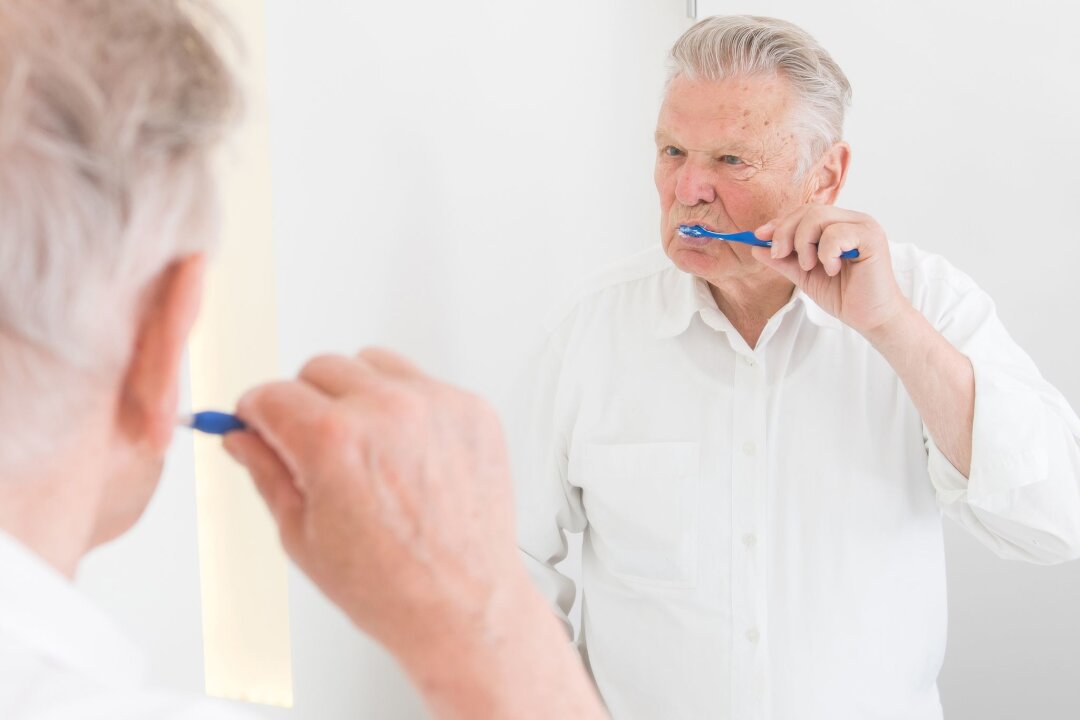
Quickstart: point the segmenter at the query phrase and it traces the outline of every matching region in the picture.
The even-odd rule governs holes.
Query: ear
[[[142,445],[155,454],[163,454],[170,442],[176,421],[178,380],[185,344],[199,307],[206,256],[197,254],[174,261],[150,284],[137,325],[135,347],[124,377],[117,417],[118,432],[134,445]]]
[[[834,204],[845,182],[850,160],[851,153],[850,146],[845,142],[841,141],[834,144],[817,163],[808,180],[808,204],[830,205]]]

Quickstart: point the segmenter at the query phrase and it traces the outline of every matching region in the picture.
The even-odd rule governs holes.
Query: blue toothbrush
[[[246,425],[236,416],[226,413],[214,411],[204,411],[178,418],[178,425],[194,429],[204,433],[221,435],[234,431],[246,429]]]
[[[747,231],[735,233],[720,233],[709,230],[700,225],[679,225],[679,233],[684,236],[699,238],[709,238],[741,243],[761,247],[772,247],[772,242],[759,239],[752,231]],[[842,252],[840,259],[854,259],[860,257],[857,249]]]

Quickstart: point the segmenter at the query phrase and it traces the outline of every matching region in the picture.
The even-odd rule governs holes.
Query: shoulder
[[[82,720],[115,720],[119,718],[156,718],[160,720],[258,720],[262,717],[237,704],[209,699],[185,698],[147,691],[135,692],[124,692],[116,690],[99,690],[95,692],[56,694],[49,699],[20,697],[16,706],[6,708],[0,705],[0,711],[6,720],[28,720],[46,717],[67,718],[78,718]]]
[[[573,294],[553,308],[546,317],[544,324],[549,333],[554,333],[579,319],[594,316],[599,312],[605,315],[635,312],[639,305],[645,308],[656,307],[656,299],[673,280],[679,272],[659,245],[638,252],[611,263],[588,277]]]
[[[971,312],[983,313],[993,309],[993,302],[971,277],[940,255],[923,250],[910,243],[890,245],[894,273],[903,293],[917,309],[939,328],[952,317]]]
[[[890,247],[894,273],[903,288],[909,286],[914,289],[927,284],[941,284],[946,285],[959,292],[964,292],[978,288],[973,279],[942,256],[922,249],[911,243],[893,243]]]
[[[83,674],[59,668],[43,659],[33,658],[12,668],[6,661],[11,659],[0,652],[0,667],[16,670],[16,683],[0,683],[0,716],[6,720],[26,720],[48,717],[88,720],[115,720],[119,718],[157,718],[161,720],[258,720],[259,716],[243,705],[134,684],[99,682]]]

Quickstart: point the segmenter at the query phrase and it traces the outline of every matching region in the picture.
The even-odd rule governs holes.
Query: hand
[[[321,356],[308,363],[295,381],[273,383],[252,390],[241,399],[237,413],[252,431],[226,435],[225,448],[250,471],[279,526],[283,547],[299,567],[360,627],[402,658],[432,653],[442,636],[453,634],[447,645],[459,644],[458,638],[486,634],[485,621],[504,605],[519,604],[522,592],[533,592],[514,545],[512,495],[504,440],[496,414],[479,398],[433,380],[396,355],[381,350],[366,350],[355,357]]]
[[[308,362],[297,381],[273,383],[253,390],[241,399],[237,413],[252,431],[227,434],[225,448],[250,471],[279,526],[283,546],[299,567],[360,627],[392,651],[416,683],[434,718],[457,720],[513,717],[529,720],[555,717],[602,718],[604,710],[561,626],[527,576],[514,543],[512,493],[504,440],[496,414],[479,398],[428,378],[400,357],[385,351],[367,349],[355,358],[324,356]]]
[[[774,219],[754,232],[761,240],[772,240],[772,248],[754,248],[753,254],[756,259],[785,276],[819,306],[865,336],[880,328],[911,306],[900,290],[893,272],[888,244],[883,229],[868,215],[825,205],[804,205],[785,217]],[[840,253],[857,248],[860,256],[853,260],[840,260]]]

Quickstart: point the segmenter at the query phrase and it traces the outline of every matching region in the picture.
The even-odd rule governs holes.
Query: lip
[[[693,237],[684,235],[679,232],[679,226],[684,225],[698,225],[707,230],[714,231],[710,226],[700,221],[692,219],[686,219],[676,223],[673,229],[674,236],[683,243],[692,247],[704,247],[711,243],[713,239],[706,237]]]
[[[684,244],[693,247],[703,247],[711,243],[712,239],[708,237],[695,237],[682,235],[676,231],[676,237]]]

